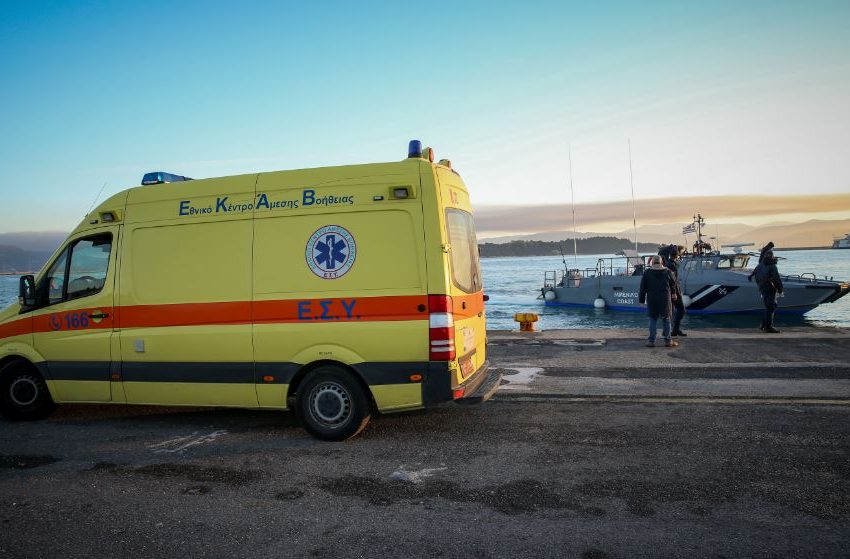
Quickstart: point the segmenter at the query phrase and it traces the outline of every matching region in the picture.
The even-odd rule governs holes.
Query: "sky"
[[[534,207],[569,207],[572,192],[578,212],[606,206],[614,212],[598,221],[614,231],[632,223],[632,214],[620,203],[634,195],[640,208],[676,207],[676,216],[698,212],[693,197],[743,197],[714,204],[712,219],[764,223],[781,218],[850,218],[848,197],[828,197],[850,192],[850,8],[849,1],[575,2],[177,2],[4,2],[0,27],[0,232],[72,230],[95,201],[139,183],[144,172],[162,170],[199,178],[285,169],[404,159],[408,140],[417,138],[434,148],[437,159],[450,158],[471,192],[481,235],[568,228],[570,218],[535,220]],[[779,203],[776,213],[765,213],[780,197],[821,196],[810,204]],[[657,211],[637,221],[667,219]]]

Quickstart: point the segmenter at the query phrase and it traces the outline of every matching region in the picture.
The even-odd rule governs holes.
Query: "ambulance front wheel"
[[[9,421],[19,421],[43,419],[50,415],[57,407],[50,395],[46,384],[40,374],[30,365],[26,363],[15,361],[0,368],[0,415]]]
[[[358,381],[354,378],[353,374],[332,366],[323,366],[310,373],[298,390],[296,401],[296,412],[302,426],[314,437],[328,441],[340,441],[353,437],[365,428],[371,417],[369,399]]]

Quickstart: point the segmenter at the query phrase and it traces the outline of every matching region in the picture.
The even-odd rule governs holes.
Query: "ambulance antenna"
[[[105,181],[102,186],[97,195],[92,203],[91,207],[89,209],[86,213],[87,216],[92,210],[107,184]]]

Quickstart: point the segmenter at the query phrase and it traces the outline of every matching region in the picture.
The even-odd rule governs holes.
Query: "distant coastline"
[[[481,257],[540,256],[552,256],[572,254],[575,249],[578,254],[612,254],[625,249],[635,249],[635,243],[626,238],[610,237],[593,237],[576,239],[574,246],[572,239],[559,241],[516,240],[504,243],[479,242],[479,252]],[[658,243],[638,243],[638,251],[643,252],[656,252],[659,247]]]
[[[815,246],[811,247],[796,247],[776,248],[772,249],[776,252],[787,251],[810,250],[832,250],[832,247],[828,246]]]
[[[573,251],[572,239],[558,242],[530,241],[513,241],[509,243],[479,243],[480,258],[529,257],[572,255]],[[587,239],[581,239],[577,241],[579,255],[615,254],[624,249],[634,248],[634,243],[625,239],[605,237],[596,237]],[[829,246],[811,246],[809,247],[779,247],[772,249],[776,252],[791,251],[834,250]],[[655,254],[660,246],[655,243],[639,243],[638,247],[641,254]],[[584,244],[586,250],[582,250],[582,242],[592,240],[597,242]],[[759,247],[753,247],[749,252],[758,252]]]

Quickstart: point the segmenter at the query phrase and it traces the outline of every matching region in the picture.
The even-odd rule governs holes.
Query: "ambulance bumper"
[[[423,398],[426,406],[431,406],[450,401],[462,404],[478,404],[490,399],[500,386],[501,374],[497,369],[491,370],[489,361],[485,361],[479,369],[462,384],[458,386],[452,386],[452,375],[448,368],[448,363],[440,362],[429,362],[429,375],[423,387]]]
[[[462,386],[464,389],[464,397],[455,400],[456,403],[465,405],[482,403],[490,399],[496,392],[500,386],[502,375],[498,369],[489,369],[489,361],[485,361],[481,368]]]

